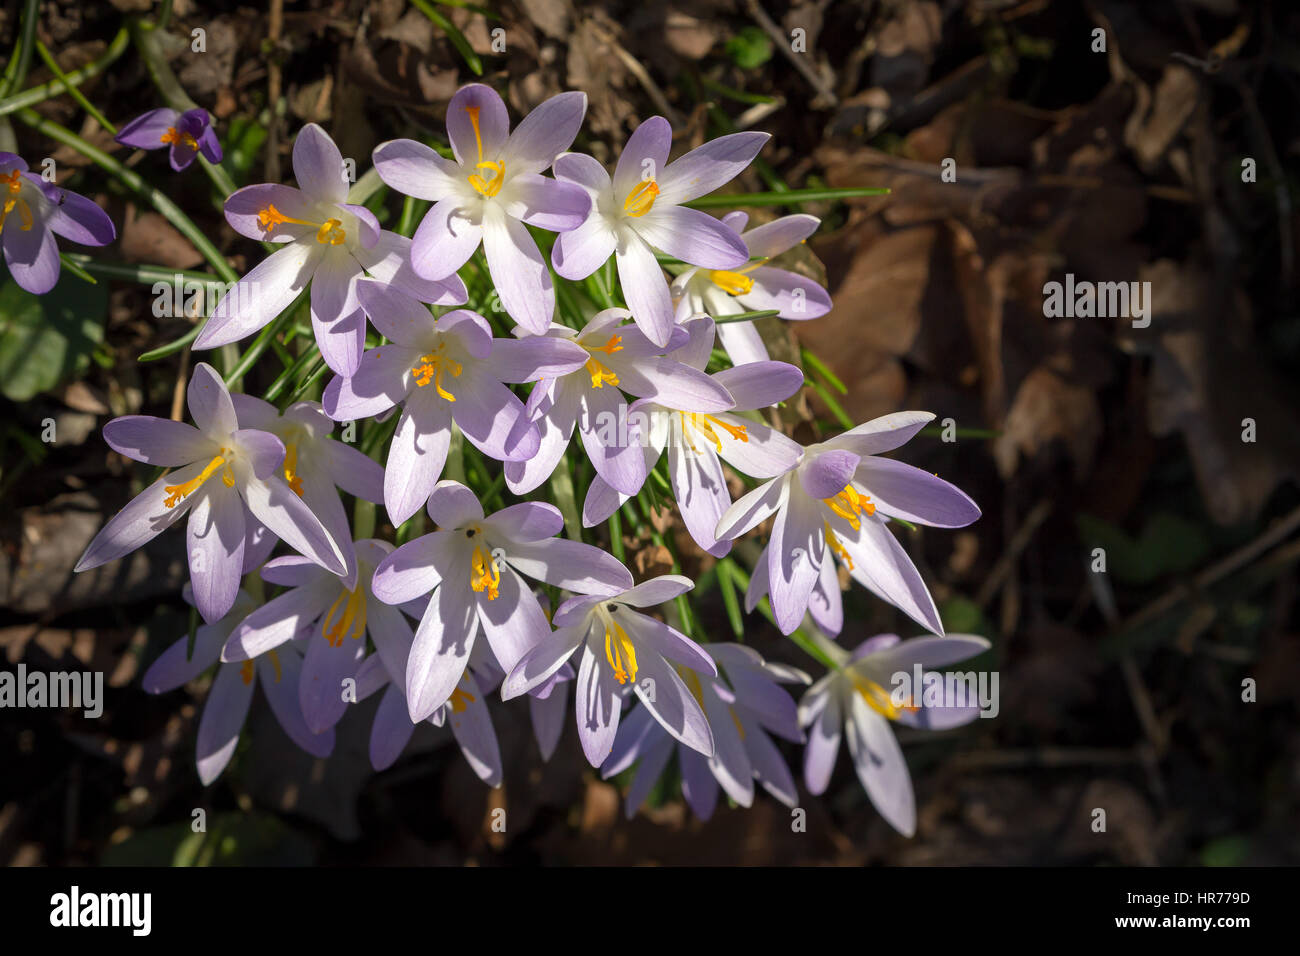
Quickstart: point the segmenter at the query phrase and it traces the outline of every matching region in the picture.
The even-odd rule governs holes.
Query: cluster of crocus
[[[980,515],[969,497],[941,478],[889,458],[934,416],[900,411],[805,448],[758,414],[792,397],[805,383],[799,367],[771,360],[753,323],[720,321],[753,310],[812,320],[831,307],[824,289],[771,261],[815,232],[817,218],[795,214],[749,229],[743,212],[717,219],[687,204],[738,176],[766,143],[766,133],[724,135],[671,161],[672,128],[658,116],[636,127],[611,174],[592,157],[570,151],[587,108],[584,94],[566,92],[543,103],[512,130],[505,104],[488,86],[468,85],[453,96],[445,117],[451,157],[414,140],[392,140],[374,150],[376,172],[392,190],[432,204],[410,240],[382,229],[373,211],[349,200],[347,166],[324,129],[308,124],[293,147],[296,188],[270,183],[240,188],[225,203],[226,220],[242,235],[278,244],[213,310],[194,347],[231,344],[267,326],[306,289],[318,352],[333,373],[320,398],[284,407],[230,392],[214,369],[199,362],[188,389],[192,425],[139,415],[112,420],[104,430],[109,446],[131,459],[168,469],[102,528],[77,567],[89,570],[137,549],[187,512],[191,600],[206,623],[163,655],[144,679],[150,692],[178,687],[220,662],[199,731],[198,771],[209,783],[230,761],[258,677],[284,730],[303,750],[325,756],[350,706],[375,694],[370,757],[377,770],[395,762],[420,721],[449,728],[475,773],[495,787],[504,774],[493,722],[518,705],[487,704],[526,696],[539,747],[548,758],[560,739],[570,697],[582,752],[606,777],[634,767],[627,807],[634,813],[675,754],[687,802],[701,818],[713,814],[719,792],[748,807],[759,786],[792,807],[799,794],[777,739],[805,746],[805,785],[815,794],[826,788],[843,732],[866,792],[893,827],[910,834],[915,816],[909,776],[887,720],[938,730],[974,715],[890,701],[892,673],[957,662],[988,646],[982,638],[947,636],[926,584],[894,534],[890,521],[959,528]],[[771,518],[745,600],[749,612],[766,596],[780,631],[816,630],[832,670],[819,681],[737,643],[699,642],[697,615],[681,613],[694,581],[673,573],[638,582],[611,551],[580,539],[642,493],[653,476],[672,495],[685,530],[715,559]],[[844,620],[839,568],[935,635],[910,641],[878,636],[850,655],[832,642]],[[154,111],[124,129],[121,141],[148,148],[169,143],[174,166],[219,148],[205,117]],[[612,255],[625,306],[575,311],[556,287],[604,271]],[[469,289],[458,273],[481,248],[492,286],[512,327],[468,308]],[[353,531],[339,492],[382,505],[401,545]],[[332,435],[334,423],[380,422],[395,415],[389,441],[363,452]],[[567,455],[575,431],[594,473],[578,516]],[[465,478],[470,455],[484,477],[476,491]],[[532,230],[555,233],[548,262]],[[800,706],[782,684],[811,684]]]

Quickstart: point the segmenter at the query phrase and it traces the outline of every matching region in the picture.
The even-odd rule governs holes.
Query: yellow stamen
[[[734,439],[748,444],[747,426],[730,423],[711,415],[697,413],[679,412],[683,426],[683,435],[692,451],[698,453],[698,450],[691,441],[688,426],[692,426],[706,436],[716,447],[718,452],[722,453],[722,440],[715,430],[715,426],[725,431]]]
[[[364,586],[359,586],[353,591],[342,590],[325,616],[322,625],[322,633],[331,647],[338,647],[342,645],[346,636],[350,633],[353,639],[361,639],[365,632],[367,599]],[[341,615],[335,620],[336,613],[346,597]]]
[[[492,197],[498,194],[503,184],[504,176],[504,166],[501,162],[484,159],[479,123],[480,107],[465,107],[475,134],[478,158],[475,170],[486,170],[489,174],[486,178],[479,173],[469,176],[468,181],[475,190],[485,197]]]
[[[209,478],[224,466],[222,477],[223,483],[228,487],[234,487],[235,478],[227,457],[232,453],[228,450],[223,448],[222,453],[214,457],[199,475],[188,481],[178,485],[168,485],[163,488],[168,496],[163,503],[168,508],[173,508],[183,499],[203,485]]]
[[[292,218],[284,215],[271,203],[257,213],[259,225],[267,232],[284,223],[318,227],[316,238],[319,243],[338,246],[345,241],[346,233],[340,220],[336,218],[329,218],[322,223]]]
[[[273,650],[266,652],[275,670],[275,683],[280,683],[282,676],[282,671],[280,662],[276,651]]]
[[[471,558],[473,573],[471,580],[471,586],[474,591],[480,593],[486,590],[489,601],[498,598],[500,579],[500,571],[493,556],[486,551],[482,546],[476,546]]]
[[[737,296],[747,294],[752,290],[754,283],[753,279],[747,274],[767,262],[769,257],[763,257],[738,270],[713,270],[709,272],[709,277],[712,282],[732,296]]]
[[[458,686],[448,700],[454,713],[463,713],[467,708],[468,704],[476,700],[475,696],[469,693]]]
[[[856,691],[860,695],[870,708],[890,720],[896,720],[903,712],[913,712],[920,709],[909,702],[901,706],[895,705],[889,692],[878,683],[850,674],[850,679]]]
[[[593,354],[585,364],[585,368],[591,377],[591,385],[596,388],[600,388],[607,384],[613,386],[619,386],[619,379],[615,373],[596,359]],[[580,343],[589,353],[601,352],[610,356],[624,348],[621,344],[621,336],[615,333],[601,346],[590,346]]]
[[[847,550],[842,543],[834,533],[828,522],[824,521],[824,529],[827,543],[833,552],[837,555],[848,570],[852,571],[854,567],[853,561]]]
[[[160,138],[160,142],[171,145],[182,145],[193,151],[198,151],[198,143],[192,135],[178,131],[175,127],[169,127]]]
[[[674,663],[673,667],[703,711],[705,707],[701,682],[699,676],[692,669]]]
[[[242,664],[240,670],[241,681],[247,686],[251,683],[255,675],[255,659],[247,659]]]
[[[29,231],[33,224],[33,217],[30,207],[27,202],[20,197],[22,182],[22,175],[20,170],[15,170],[8,174],[0,174],[0,182],[4,182],[10,197],[4,201],[3,210],[0,214],[0,233],[9,215],[16,206],[18,210],[22,223],[20,227],[21,231]]]
[[[286,445],[286,454],[284,464],[284,476],[286,481],[291,488],[300,498],[303,494],[302,478],[297,474],[297,444],[289,441]]]
[[[630,192],[624,202],[624,214],[631,217],[641,217],[649,212],[660,192],[657,182],[653,179],[640,181]]]
[[[734,708],[735,707],[728,707],[730,714],[742,741],[745,739],[745,732],[742,724]]]
[[[445,355],[445,343],[441,343],[435,350],[420,356],[420,364],[412,367],[416,385],[423,388],[432,382],[439,396],[450,402],[454,402],[456,397],[442,387],[442,372],[447,371],[454,377],[459,377],[463,370],[463,365]]]
[[[860,529],[860,519],[862,514],[873,515],[877,509],[868,496],[860,494],[850,485],[846,485],[844,489],[834,496],[823,500],[828,507],[836,514],[845,519],[855,531]]]
[[[605,634],[605,650],[608,663],[613,670],[616,679],[621,685],[636,680],[637,666],[635,648],[624,629],[618,624],[607,618]]]

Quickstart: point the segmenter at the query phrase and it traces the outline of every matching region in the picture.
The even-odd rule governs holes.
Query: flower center
[[[350,633],[353,639],[361,639],[365,631],[367,599],[364,586],[358,585],[353,591],[341,590],[335,601],[323,619],[322,632],[330,647],[338,647],[342,645],[345,637]]]
[[[303,494],[302,480],[297,470],[298,447],[296,442],[285,442],[286,452],[283,469],[285,480],[293,491],[301,498]]]
[[[482,545],[476,545],[471,557],[472,574],[471,585],[474,592],[481,593],[486,592],[489,600],[494,600],[498,597],[500,580],[500,572],[495,555],[491,554]]]
[[[468,182],[480,195],[490,198],[498,194],[503,184],[504,176],[504,166],[501,162],[484,159],[479,123],[480,107],[464,107],[475,133],[478,160],[474,167],[477,172],[468,177]]]
[[[220,454],[212,459],[198,476],[182,484],[165,486],[164,490],[168,496],[163,503],[168,509],[173,508],[183,499],[198,489],[219,470],[222,470],[222,481],[228,487],[234,487],[235,479],[230,463],[232,452],[224,447]]]
[[[607,662],[613,670],[615,678],[621,685],[635,680],[638,668],[635,647],[625,630],[618,623],[614,622],[608,610],[602,605],[599,612],[605,624],[605,650]]]
[[[258,223],[267,233],[280,224],[287,223],[318,227],[316,238],[318,243],[338,246],[346,240],[346,232],[342,227],[342,221],[336,218],[330,218],[321,223],[284,216],[273,204],[269,204],[258,212]]]
[[[188,133],[179,131],[174,127],[169,127],[160,138],[160,142],[171,145],[182,145],[186,148],[192,151],[197,151],[198,147],[196,139]]]
[[[708,274],[710,280],[716,285],[732,296],[738,296],[747,294],[752,291],[754,280],[747,274],[765,263],[768,258],[762,258],[743,268],[735,271],[725,270],[711,270]]]
[[[626,216],[639,218],[649,212],[660,192],[657,182],[653,179],[641,180],[629,193],[624,202],[624,212]]]
[[[32,228],[33,220],[31,209],[27,202],[19,197],[22,185],[22,175],[20,170],[15,169],[10,174],[0,174],[0,181],[5,184],[7,194],[0,212],[0,232],[2,232],[5,223],[9,215],[15,207],[19,210],[22,231],[28,231]]]
[[[251,658],[242,663],[240,671],[241,680],[246,685],[251,684],[255,675],[255,659]],[[278,685],[282,676],[281,666],[277,654],[273,649],[266,652],[270,659],[275,670],[275,681]]]
[[[722,452],[722,439],[715,430],[715,426],[722,429],[734,439],[744,443],[748,443],[747,427],[743,425],[733,424],[711,415],[696,413],[680,412],[683,436],[690,450],[698,455],[699,450],[694,444],[690,436],[691,428],[697,430],[716,446],[718,453]]]
[[[445,354],[446,343],[442,342],[433,350],[420,356],[420,363],[410,369],[415,377],[415,384],[420,387],[428,386],[432,382],[438,395],[449,402],[457,400],[453,394],[445,390],[442,384],[442,377],[445,370],[453,377],[459,377],[463,370],[462,364],[452,359]]]
[[[607,384],[614,386],[619,386],[619,380],[616,374],[594,357],[594,353],[601,352],[607,355],[611,355],[623,349],[620,335],[614,333],[603,346],[590,346],[578,343],[592,355],[585,364],[586,371],[590,374],[592,387],[600,388]]]
[[[467,708],[468,704],[476,700],[475,696],[458,686],[449,697],[448,702],[454,713],[463,713]]]
[[[845,519],[855,531],[860,529],[861,514],[873,515],[877,509],[868,496],[860,494],[850,485],[846,485],[844,489],[835,496],[823,499],[824,503],[836,514]]]
[[[878,683],[850,674],[850,680],[856,692],[860,695],[870,708],[890,720],[895,720],[904,712],[913,712],[920,709],[909,702],[901,706],[894,703],[889,692]]]

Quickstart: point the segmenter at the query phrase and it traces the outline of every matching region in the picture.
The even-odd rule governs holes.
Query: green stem
[[[10,57],[3,79],[0,83],[0,92],[7,93],[12,89],[20,88],[24,84],[29,67],[32,50],[36,41],[36,29],[39,17],[39,0],[26,0],[21,22],[22,32],[16,53]]]
[[[117,60],[127,48],[130,38],[128,30],[124,27],[118,32],[103,55],[89,64],[62,77],[34,87],[0,101],[0,116],[6,115],[63,93],[97,75]]]
[[[81,92],[75,85],[69,84],[66,76],[43,43],[36,40],[36,50],[46,65],[63,84],[72,98],[106,130],[116,137],[117,129]]]

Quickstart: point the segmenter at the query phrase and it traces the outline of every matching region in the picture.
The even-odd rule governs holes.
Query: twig
[[[1038,528],[1050,514],[1054,507],[1050,499],[1043,499],[1036,504],[1017,531],[981,586],[976,598],[977,605],[982,608],[986,606],[998,592],[1007,576]]]
[[[758,0],[747,0],[746,6],[750,14],[758,24],[773,39],[774,44],[817,91],[818,98],[813,105],[837,106],[839,101],[834,92],[800,55],[793,51],[789,38],[768,15]]]

